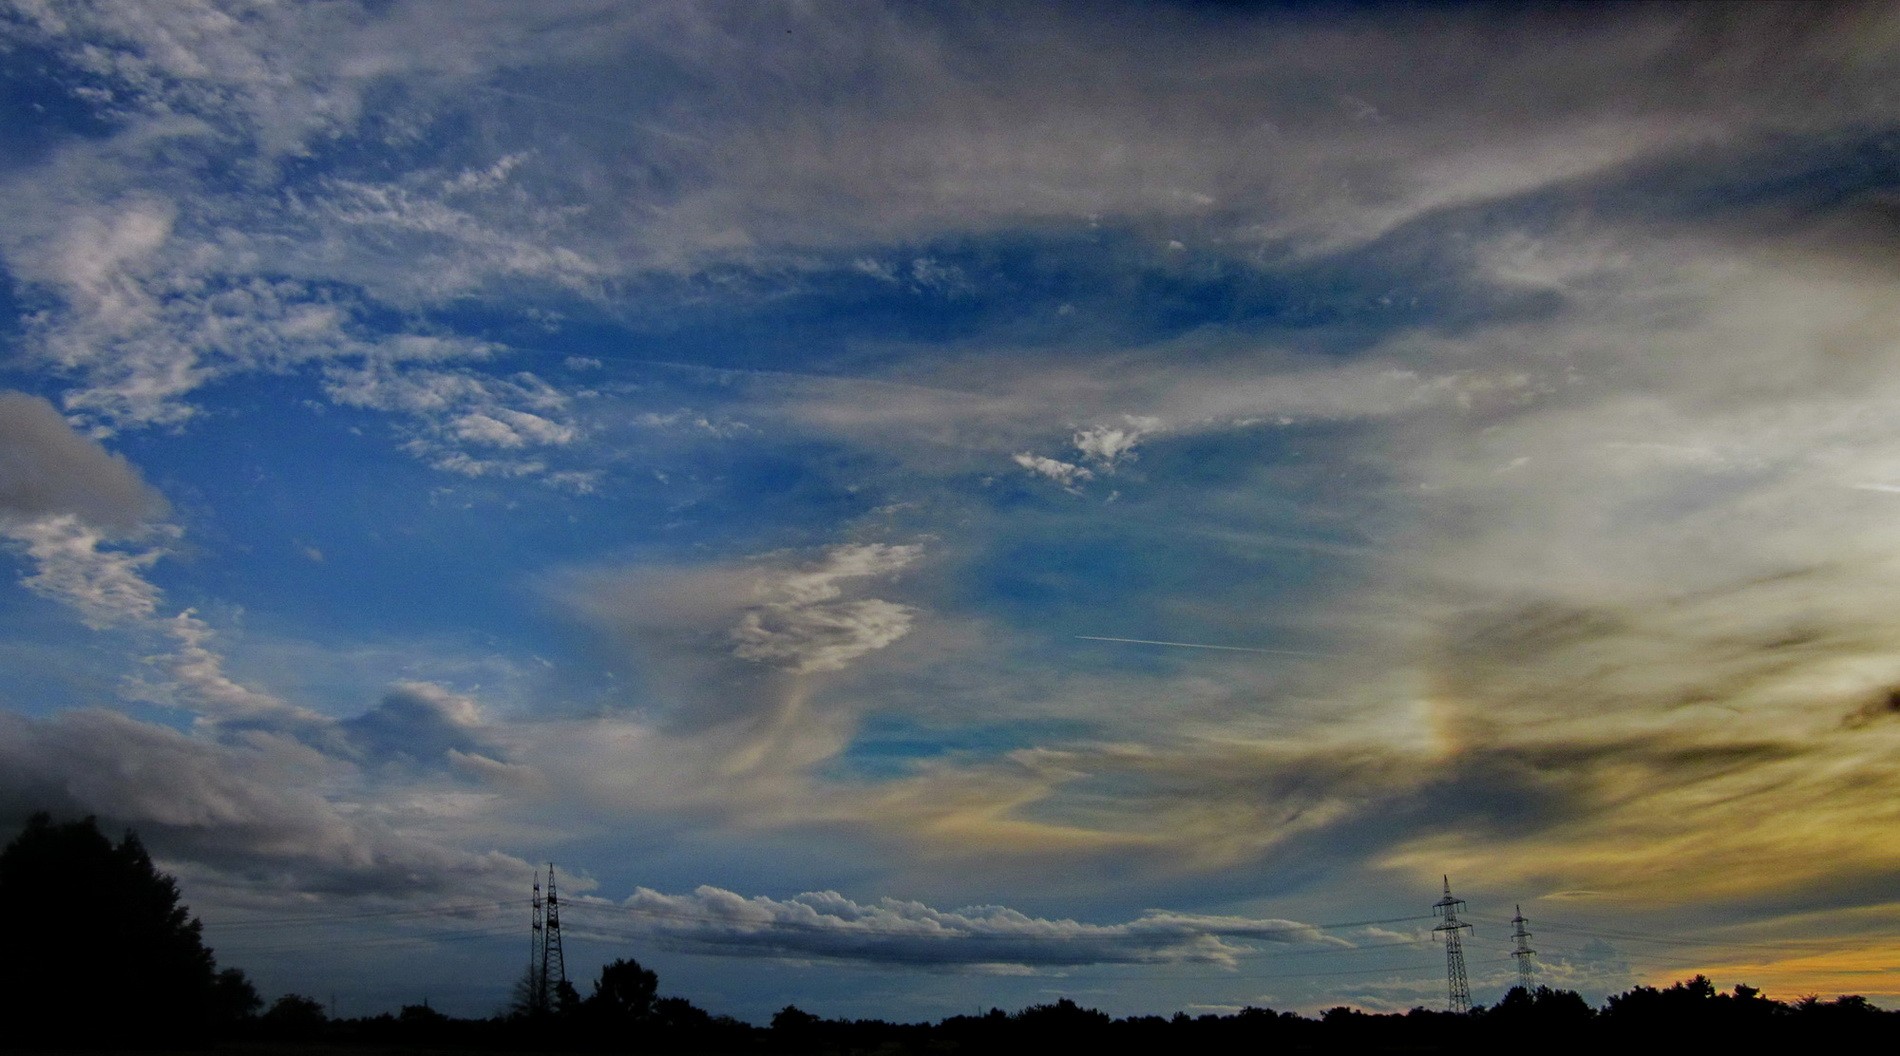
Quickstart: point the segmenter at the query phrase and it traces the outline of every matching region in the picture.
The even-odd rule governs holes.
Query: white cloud
[[[1014,356],[979,355],[936,363],[928,385],[861,379],[797,379],[760,394],[759,401],[808,428],[903,452],[913,465],[968,469],[1006,451],[1019,466],[1067,486],[1132,460],[1140,444],[1158,437],[1179,437],[1257,428],[1263,423],[1351,422],[1368,426],[1447,410],[1482,412],[1535,400],[1552,384],[1519,367],[1475,366],[1446,357],[1371,354],[1351,362],[1315,364],[1315,358],[1284,347],[1250,350],[1243,356],[1209,350],[1187,358],[1182,347],[1170,345],[1115,353],[1113,369],[1085,371]],[[1063,436],[1094,468],[1022,450],[1062,434],[1051,420],[1092,422]]]
[[[843,600],[845,581],[893,574],[915,561],[922,554],[920,545],[850,544],[834,547],[815,568],[762,578],[755,587],[756,599],[731,630],[735,657],[782,667],[799,674],[840,670],[864,654],[886,647],[908,633],[916,610],[878,598]]]
[[[552,470],[547,458],[525,453],[531,450],[568,447],[582,437],[582,430],[571,418],[571,396],[529,372],[497,377],[470,369],[451,370],[405,366],[380,357],[369,357],[357,366],[333,366],[327,373],[326,392],[339,404],[405,414],[410,423],[404,449],[442,470],[467,476],[540,477],[555,485],[583,491],[593,487],[593,476],[582,470]],[[521,452],[514,457],[489,457],[484,451]]]
[[[1135,458],[1134,449],[1143,437],[1161,429],[1164,424],[1160,418],[1144,416],[1125,416],[1121,425],[1099,425],[1079,431],[1074,436],[1073,441],[1075,448],[1086,456],[1110,466],[1121,460]]]
[[[501,9],[454,34],[439,33],[456,5],[414,1],[367,13],[345,4],[256,8],[240,19],[204,5],[22,12],[15,28],[65,58],[114,125],[113,150],[147,159],[161,127],[198,156],[237,143],[249,185],[237,190],[207,183],[187,164],[165,163],[177,227],[211,248],[212,211],[231,228],[271,233],[244,246],[287,273],[359,284],[389,302],[438,301],[502,281],[546,282],[586,293],[633,274],[688,271],[715,260],[794,263],[814,248],[843,248],[867,274],[929,290],[967,289],[971,281],[928,254],[882,262],[865,247],[1051,222],[1206,225],[1194,244],[1327,245],[1367,238],[1432,210],[1562,183],[1696,145],[1712,151],[1753,143],[1762,135],[1866,127],[1892,110],[1890,14],[1871,8],[1782,34],[1773,10],[1737,16],[1668,7],[1580,26],[1554,16],[1490,23],[1449,12],[1401,23],[1370,17],[1326,27],[1126,12],[1114,20],[1079,19],[1065,9],[1019,13],[978,27],[926,11],[851,8],[771,11],[604,5],[575,10]],[[392,175],[348,170],[294,181],[281,162],[365,142],[403,149],[411,167]],[[468,143],[421,149],[432,131],[460,119],[477,126]],[[132,252],[144,244],[136,227],[106,223],[110,243]],[[847,65],[873,90],[838,94],[831,71]],[[1653,41],[1675,40],[1684,60],[1655,62]],[[142,185],[134,177],[93,197],[116,202]],[[1428,67],[1407,60],[1421,48],[1448,59]],[[1785,52],[1763,52],[1752,39],[1784,39]],[[1773,75],[1791,67],[1809,72],[1797,85]],[[1206,75],[1185,81],[1169,73],[1191,64]],[[899,98],[931,98],[929,108],[896,105]],[[673,76],[627,77],[630,66]],[[1483,66],[1484,79],[1450,73]]]
[[[911,606],[869,595],[878,579],[902,572],[922,557],[922,544],[849,543],[833,546],[809,561],[784,552],[750,560],[694,566],[580,569],[560,578],[557,589],[564,602],[606,637],[644,678],[629,697],[641,721],[617,724],[597,736],[602,744],[619,741],[620,763],[602,757],[597,773],[584,783],[586,797],[607,796],[616,802],[717,803],[720,810],[777,815],[788,809],[810,770],[844,749],[867,703],[845,690],[866,668],[865,659],[908,635],[921,613]],[[626,761],[637,758],[644,785],[623,788]],[[594,738],[580,737],[568,749],[592,756]]]
[[[1077,483],[1094,479],[1094,472],[1085,467],[1030,453],[1025,452],[1012,455],[1013,462],[1034,474],[1045,477],[1061,485],[1067,490],[1076,491]]]
[[[521,194],[500,195],[501,185],[521,158],[514,156],[514,164],[493,166],[476,179],[467,172],[445,180],[437,172],[423,170],[408,174],[399,184],[330,179],[315,198],[309,219],[335,241],[346,244],[372,241],[384,243],[391,253],[418,264],[404,284],[407,293],[438,301],[505,279],[533,279],[587,293],[606,276],[606,269],[580,252],[547,236],[572,227],[572,210],[538,205]],[[472,194],[497,199],[478,214]]]
[[[209,646],[214,632],[190,609],[162,618],[163,593],[148,577],[148,570],[169,553],[163,545],[148,545],[153,537],[175,540],[184,534],[177,526],[146,520],[166,510],[165,500],[143,482],[135,466],[75,433],[47,402],[20,394],[0,393],[0,537],[13,544],[34,566],[21,584],[38,594],[71,607],[92,629],[127,628],[160,634],[176,643],[174,650],[145,660],[164,674],[161,683],[130,680],[125,689],[133,696],[191,710],[212,721],[270,719],[309,726],[317,717],[233,681],[223,672],[223,657]]]
[[[35,571],[21,582],[36,593],[74,607],[88,626],[99,629],[143,622],[155,617],[161,592],[145,578],[145,571],[166,553],[156,548],[135,551],[105,548],[106,536],[73,515],[56,515],[31,521],[10,523],[0,528],[0,533],[20,547],[35,566]]]
[[[125,688],[130,696],[190,711],[209,723],[267,724],[281,731],[316,737],[328,722],[313,712],[241,684],[226,675],[224,656],[212,647],[216,632],[191,609],[186,609],[166,619],[147,618],[147,626],[163,633],[175,643],[173,650],[145,658],[146,664],[160,673],[161,681],[129,680]]]
[[[556,422],[536,414],[503,407],[494,407],[485,412],[478,411],[461,415],[448,423],[448,430],[455,438],[471,444],[509,449],[516,449],[531,445],[562,445],[572,442],[579,433],[573,426]]]

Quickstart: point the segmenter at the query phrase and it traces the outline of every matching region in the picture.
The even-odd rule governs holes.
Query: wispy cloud
[[[1007,907],[987,906],[945,911],[920,903],[886,898],[867,905],[833,892],[808,892],[783,901],[762,896],[748,898],[717,887],[702,886],[689,895],[670,895],[644,888],[617,906],[587,904],[582,927],[660,940],[687,950],[793,959],[819,957],[875,964],[987,968],[1045,968],[1103,964],[1207,963],[1232,968],[1255,948],[1246,943],[1351,945],[1311,925],[1287,920],[1204,916],[1152,910],[1127,923],[1103,924],[1032,917]]]
[[[843,600],[844,582],[891,575],[915,561],[921,552],[920,545],[844,544],[829,551],[818,565],[774,578],[762,578],[756,587],[756,601],[747,607],[731,630],[734,657],[782,666],[797,674],[840,670],[857,658],[895,642],[908,632],[915,610],[878,598]]]
[[[1899,393],[1887,130],[1900,99],[1893,12],[1881,6],[1650,6],[1604,13],[1312,12],[1284,19],[1161,5],[1019,8],[980,17],[913,6],[465,5],[408,0],[375,5],[15,4],[0,19],[46,109],[0,166],[0,256],[19,302],[14,382],[55,399],[0,393],[0,533],[23,586],[91,628],[68,653],[133,650],[87,689],[172,708],[188,734],[93,710],[2,722],[0,801],[50,803],[135,823],[197,874],[333,895],[438,888],[459,872],[496,891],[519,864],[497,844],[691,820],[715,858],[784,839],[828,860],[796,885],[907,873],[938,898],[1086,897],[1113,883],[1123,908],[1258,890],[1375,899],[1451,870],[1533,893],[1590,890],[1607,906],[1678,896],[1712,919],[1772,900],[1828,911],[1872,901],[1893,870],[1895,509]],[[614,926],[695,949],[922,965],[1229,964],[1281,921],[1152,914],[1108,925],[820,895],[758,900],[714,889],[635,896]],[[368,418],[449,490],[494,498],[478,569],[439,510],[354,472],[313,484],[311,446]],[[368,623],[422,643],[367,688],[290,649],[269,654],[262,625],[342,640]],[[499,663],[544,672],[505,707],[425,654],[465,635]],[[439,540],[440,572],[422,581],[397,538]],[[1402,979],[1366,999],[1411,1000]]]
[[[528,371],[501,377],[472,370],[415,367],[375,354],[354,365],[333,367],[326,374],[326,392],[337,404],[403,414],[410,424],[405,449],[438,469],[466,476],[539,477],[558,485],[584,485],[591,479],[586,470],[555,470],[548,459],[533,453],[573,446],[583,433],[572,417],[572,397]],[[489,350],[476,347],[477,355]]]
[[[4,532],[35,564],[36,570],[21,581],[32,591],[74,607],[88,625],[96,629],[148,620],[157,613],[160,591],[146,579],[144,571],[165,555],[162,549],[129,550],[106,548],[104,535],[70,515],[59,515],[8,526]]]

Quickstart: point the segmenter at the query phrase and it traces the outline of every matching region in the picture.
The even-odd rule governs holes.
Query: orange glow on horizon
[[[1827,1001],[1842,995],[1857,994],[1887,1008],[1900,1007],[1900,940],[1886,939],[1875,945],[1855,949],[1758,960],[1714,961],[1695,968],[1652,969],[1643,973],[1644,984],[1663,988],[1699,973],[1711,979],[1724,992],[1741,982],[1761,990],[1766,997],[1789,1003],[1813,994]]]

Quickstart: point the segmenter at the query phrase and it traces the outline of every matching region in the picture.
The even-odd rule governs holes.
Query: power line
[[[518,923],[471,930],[445,931],[362,937],[335,937],[292,942],[276,942],[259,945],[248,945],[242,942],[232,943],[218,943],[216,948],[227,952],[235,950],[251,953],[283,952],[330,948],[394,946],[437,942],[499,937],[517,932]]]
[[[1109,941],[1132,937],[1129,933],[1029,933],[1011,934],[925,931],[883,927],[850,928],[805,921],[771,920],[738,922],[756,926],[757,932],[730,934],[733,946],[780,931],[834,935],[840,938],[904,939],[956,943],[973,941],[1027,944]],[[246,944],[241,936],[236,942],[218,944],[228,949],[265,952],[357,946],[362,947],[493,937],[505,934],[508,926],[471,920],[476,928],[395,936],[323,939]],[[472,910],[503,909],[521,904],[518,900],[345,914],[315,915],[244,922],[259,928],[301,927],[335,922],[412,920],[469,914]],[[653,931],[612,925],[631,922],[610,919],[624,914],[720,924],[736,923],[728,916],[644,907],[615,906],[596,902],[568,903],[570,914],[576,905],[586,908],[585,916],[608,915],[609,920],[590,919],[586,931],[607,939],[622,940],[656,937]],[[1236,938],[1262,938],[1431,919],[1426,914],[1316,924],[1248,932]],[[1418,945],[1422,940],[1271,951],[1271,957],[1330,955]],[[713,935],[661,934],[657,937],[715,947]],[[538,973],[543,945],[531,947],[531,967]],[[551,972],[552,979],[564,973]],[[1257,949],[1247,953],[1268,953]]]
[[[1001,941],[1077,941],[1096,940],[1110,936],[1081,933],[1024,933],[1009,934],[939,931],[935,932],[900,928],[844,927],[814,922],[778,919],[748,920],[721,915],[645,907],[620,906],[598,903],[569,903],[570,911],[577,905],[585,907],[589,914],[601,910],[613,913],[704,921],[715,923],[744,925],[767,929],[796,930],[845,935],[875,935],[952,940]],[[1230,934],[1238,938],[1258,938],[1279,935],[1299,935],[1307,932],[1411,922],[1432,919],[1431,914],[1369,920],[1297,925],[1284,928],[1223,932],[1217,928],[1198,929],[1210,933]],[[1123,925],[1084,925],[1097,928],[1127,927]]]
[[[1716,938],[1696,938],[1636,933],[1601,927],[1586,927],[1540,918],[1540,926],[1547,936],[1553,933],[1585,936],[1619,942],[1632,942],[1695,948],[1707,947],[1795,952],[1810,950],[1817,952],[1829,952],[1844,949],[1839,942],[1828,939],[1795,939],[1779,941],[1732,941]],[[1488,923],[1509,923],[1505,921],[1472,916]]]
[[[205,927],[220,930],[327,925],[342,921],[466,915],[477,911],[515,909],[525,904],[524,900],[515,899],[489,902],[366,911],[351,913],[313,914],[268,918],[249,918],[223,922],[205,921]]]

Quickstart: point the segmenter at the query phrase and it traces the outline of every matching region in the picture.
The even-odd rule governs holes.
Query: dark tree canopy
[[[618,959],[602,967],[588,1004],[603,1017],[622,1023],[643,1022],[652,1019],[657,996],[657,974],[631,959]]]
[[[319,1037],[329,1022],[323,1006],[313,998],[294,993],[287,993],[278,998],[259,1019],[258,1024],[261,1033],[268,1037],[296,1039],[307,1039]]]
[[[8,1023],[15,1038],[49,1044],[113,1043],[164,1043],[200,1037],[220,1025],[220,1019],[245,1015],[256,1008],[257,996],[240,972],[220,972],[172,878],[159,872],[135,835],[129,833],[115,846],[91,819],[56,824],[44,813],[31,817],[23,831],[0,853],[0,905],[10,906],[10,955],[0,959],[0,1022]]]

